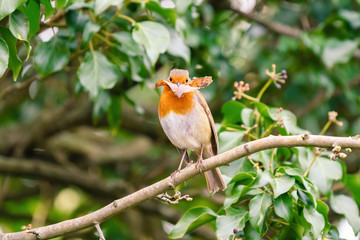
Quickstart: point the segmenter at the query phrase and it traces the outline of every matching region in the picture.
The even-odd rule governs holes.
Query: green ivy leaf
[[[229,184],[234,183],[236,183],[238,185],[247,185],[251,183],[255,178],[256,174],[253,172],[241,172],[239,173],[238,173],[233,177],[229,183]]]
[[[282,194],[289,191],[294,184],[295,183],[295,179],[291,177],[284,175],[277,178],[273,178],[270,182],[270,184],[273,190],[274,194],[274,198],[276,198]]]
[[[51,2],[50,0],[40,0],[41,4],[45,5],[44,6],[44,10],[45,20],[49,19],[54,13],[55,11],[56,10],[52,7]]]
[[[269,149],[265,150],[258,152],[255,153],[251,156],[254,161],[260,162],[264,165],[264,169],[268,170],[270,169],[270,165],[271,159],[272,149]],[[274,161],[273,166],[276,160],[275,158]],[[277,151],[276,149],[275,151]]]
[[[326,203],[320,200],[317,200],[317,205],[316,209],[323,217],[325,221],[325,226],[323,230],[322,237],[323,238],[325,238],[327,234],[330,230],[331,229],[331,225],[328,220],[329,207],[328,206]]]
[[[259,112],[261,116],[268,118],[272,118],[271,117],[269,113],[270,108],[265,104],[261,102],[255,102],[253,103]]]
[[[241,114],[241,118],[244,125],[250,127],[252,126],[254,122],[253,113],[254,110],[249,108],[244,108],[243,110],[242,108]]]
[[[176,0],[175,3],[176,8],[177,12],[181,14],[182,15],[188,10],[189,6],[193,4],[193,1],[191,0]]]
[[[34,53],[34,62],[36,70],[40,73],[42,77],[44,77],[54,72],[58,71],[62,69],[66,66],[69,61],[70,57],[70,52],[66,41],[62,40],[58,38],[54,38],[49,41],[41,43],[35,48]]]
[[[235,147],[240,145],[242,141],[243,136],[243,132],[241,131],[230,132],[228,131],[224,131],[219,134],[219,139],[220,153],[227,151]]]
[[[95,14],[98,15],[100,14],[111,6],[122,5],[123,1],[124,0],[96,0],[95,3]]]
[[[314,209],[309,210],[306,208],[304,208],[303,213],[305,218],[307,222],[311,224],[311,227],[314,238],[317,239],[321,234],[325,226],[325,224],[324,217],[318,212],[313,208]]]
[[[314,208],[317,205],[316,200],[319,195],[319,194],[316,188],[312,182],[305,178],[303,176],[300,170],[301,169],[293,168],[282,168],[279,170],[280,172],[284,170],[288,175],[293,176],[298,183],[304,186],[305,190],[306,191],[302,191],[298,190],[298,194],[305,193],[306,193],[306,196],[299,196],[302,197],[309,198],[309,199],[313,204]],[[307,201],[304,202],[307,204]]]
[[[347,63],[354,54],[356,49],[358,45],[358,41],[356,40],[344,40],[332,39],[328,39],[324,48],[321,58],[324,63],[328,69],[331,69],[335,64],[340,63]]]
[[[108,92],[106,91],[102,91],[99,95],[97,99],[96,98],[95,103],[93,107],[92,116],[96,124],[100,118],[104,115],[105,112],[107,112],[111,104],[111,98]]]
[[[359,192],[360,186],[360,174],[358,173],[356,174],[346,174],[345,177],[345,182],[344,180],[345,185],[351,192],[353,196],[353,197],[357,204],[360,204],[360,190]]]
[[[4,39],[0,37],[0,79],[6,70],[8,66],[9,56],[9,48],[7,44]]]
[[[0,0],[0,20],[1,20],[6,16],[14,11],[25,2],[27,1],[25,0]]]
[[[218,239],[228,239],[231,234],[233,234],[233,229],[236,228],[241,231],[245,226],[245,224],[248,220],[249,216],[248,211],[247,211],[243,208],[235,208],[231,207],[230,209],[226,209],[227,215],[218,216],[216,220],[216,234]]]
[[[189,64],[190,62],[190,49],[184,42],[184,41],[178,34],[175,30],[171,29],[170,30],[170,39],[171,37],[170,43],[167,50],[168,53],[174,56],[177,56],[182,58],[185,60],[186,64]]]
[[[144,80],[144,79],[148,77],[149,73],[151,70],[151,64],[147,56],[142,56],[144,57],[138,56],[132,57],[130,56],[129,58],[131,75],[131,79],[134,81],[140,82]],[[140,62],[141,64],[138,63]]]
[[[29,40],[28,39],[29,29],[29,22],[25,14],[18,10],[16,10],[10,15],[9,22],[9,28],[13,35],[20,40],[25,41]]]
[[[8,66],[13,72],[13,78],[15,82],[20,71],[22,66],[22,62],[21,61],[18,57],[17,54],[17,48],[16,46],[17,40],[12,34],[9,29],[8,29],[4,27],[0,26],[0,32],[3,38],[6,42],[9,50],[9,61]]]
[[[321,193],[326,194],[330,191],[333,180],[338,180],[342,178],[342,167],[340,163],[336,161],[330,160],[326,158],[320,157],[318,157],[310,170],[308,178],[318,187]]]
[[[66,2],[66,0],[55,0],[55,7],[58,11],[62,9]]]
[[[314,154],[310,148],[299,147],[295,147],[294,149],[293,147],[295,153],[298,157],[298,161],[303,172],[305,172],[310,165],[313,160],[315,155]]]
[[[281,119],[283,120],[283,124],[288,134],[299,134],[308,133],[308,131],[302,129],[297,126],[297,120],[295,115],[291,112],[287,110],[285,110],[279,111],[278,108],[270,108],[269,113],[269,114],[274,121],[277,121]]]
[[[263,234],[266,230],[267,228],[266,223],[267,213],[269,209],[269,208],[272,204],[272,199],[270,195],[266,193],[261,193],[256,196],[252,199],[251,200],[249,204],[249,218],[251,225],[258,233]]]
[[[230,207],[230,206],[238,201],[242,194],[242,189],[245,187],[242,185],[237,185],[234,183],[230,184],[228,184],[228,186],[226,190],[225,191],[226,196],[223,206],[224,204],[224,208]]]
[[[92,39],[93,35],[99,31],[101,27],[100,25],[93,23],[91,20],[87,22],[84,28],[83,37],[82,45],[83,47]]]
[[[291,226],[286,226],[282,227],[281,233],[280,234],[279,239],[302,239],[304,235],[304,230],[305,230],[303,226],[299,224],[293,222],[289,225]]]
[[[183,215],[174,227],[170,233],[168,237],[171,239],[174,239],[181,238],[187,233],[204,224],[213,220],[218,216],[215,212],[210,209],[206,207],[196,207],[198,208],[193,208],[185,212]]]
[[[229,181],[237,174],[241,172],[253,173],[254,169],[254,168],[251,162],[246,158],[241,158],[231,163],[231,165],[227,166],[222,166],[221,169],[223,176],[229,179]],[[256,177],[255,173],[254,174]]]
[[[117,132],[121,121],[121,111],[122,107],[121,102],[121,98],[116,96],[111,96],[111,102],[107,115],[107,120],[112,132]]]
[[[339,214],[343,214],[345,216],[349,223],[352,227],[355,234],[356,235],[359,233],[360,229],[360,219],[358,206],[357,206],[355,201],[351,198],[345,195],[335,195],[331,194],[330,199],[330,205],[333,210],[337,213]]]
[[[97,51],[92,52],[87,52],[84,59],[79,68],[77,72],[77,75],[79,79],[81,84],[89,91],[92,97],[97,97],[101,89],[109,89],[113,87],[116,83],[118,81],[120,72],[117,66],[112,63],[101,53]]]
[[[360,28],[360,16],[359,12],[355,11],[345,10],[347,9],[342,9],[339,11],[339,15],[344,19],[351,25],[353,29],[356,29]]]
[[[284,194],[274,199],[274,210],[277,216],[281,217],[282,218],[287,222],[289,222],[292,220],[294,212],[293,211],[293,198],[287,194]]]
[[[22,41],[24,41],[25,47],[26,45],[27,53],[26,60],[27,60],[30,54],[30,43],[28,42],[29,28],[29,22],[26,15],[20,11],[16,10],[10,15],[9,22],[9,28],[13,35],[17,38]]]
[[[224,124],[234,124],[239,123],[242,121],[241,116],[241,112],[243,108],[246,108],[246,106],[240,102],[236,101],[229,101],[224,104],[223,105],[221,111],[224,115],[224,119],[223,120]]]
[[[144,55],[144,52],[141,46],[136,42],[134,40],[130,32],[116,32],[112,34],[114,38],[119,44],[116,45],[117,49],[121,50],[120,51],[125,53],[130,56],[140,56]]]
[[[152,11],[157,13],[161,16],[167,21],[170,22],[174,27],[176,20],[176,14],[175,9],[169,8],[164,8],[156,1],[150,1],[146,3],[146,8],[147,8]]]
[[[256,188],[260,188],[264,186],[265,186],[271,182],[272,178],[272,176],[269,170],[261,171],[263,170],[257,170],[257,176],[255,180],[249,186],[249,187]]]
[[[133,38],[137,43],[142,44],[145,48],[146,52],[150,59],[152,65],[156,65],[155,64],[160,54],[160,53],[164,53],[167,49],[170,43],[170,36],[169,32],[165,26],[159,23],[155,22],[147,21],[137,23],[135,27],[132,32]]]
[[[30,39],[38,32],[40,28],[39,24],[40,20],[40,4],[35,0],[30,0],[26,8],[24,6],[23,10],[29,21],[29,28],[28,39]]]
[[[303,32],[301,35],[301,39],[305,46],[314,52],[314,54],[315,54],[320,57],[322,53],[323,48],[326,42],[326,38],[324,35],[320,34],[311,34]]]

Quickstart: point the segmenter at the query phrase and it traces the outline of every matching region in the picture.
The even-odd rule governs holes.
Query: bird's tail
[[[227,186],[222,176],[219,168],[215,168],[204,173],[207,184],[208,189],[210,192],[214,192],[214,193],[220,190],[224,191],[225,190]],[[214,155],[211,148],[207,149],[206,147],[203,154],[204,160]]]
[[[224,191],[226,188],[227,187],[225,182],[222,176],[219,168],[215,168],[204,173],[207,184],[208,189],[210,192],[214,192],[214,193],[220,190]]]

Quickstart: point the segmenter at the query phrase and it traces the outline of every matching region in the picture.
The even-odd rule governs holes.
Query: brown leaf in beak
[[[199,88],[203,88],[209,86],[212,82],[213,81],[211,76],[207,76],[199,78],[194,77],[192,81],[189,85],[192,87]]]
[[[167,85],[166,81],[162,80],[158,80],[160,81],[157,81],[154,87],[155,88],[162,86],[163,86]]]

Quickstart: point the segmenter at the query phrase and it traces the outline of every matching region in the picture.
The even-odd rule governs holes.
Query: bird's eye
[[[186,79],[186,83],[190,82],[188,81],[190,80]]]
[[[171,82],[174,80],[170,77],[169,80]]]

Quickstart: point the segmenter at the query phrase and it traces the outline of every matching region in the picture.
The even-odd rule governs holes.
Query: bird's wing
[[[195,94],[198,98],[200,104],[203,108],[206,113],[211,127],[212,132],[211,143],[214,156],[215,155],[217,155],[219,151],[219,145],[217,133],[215,127],[215,125],[214,120],[209,107],[205,99],[201,93],[199,93],[201,92],[197,90],[196,89]]]

